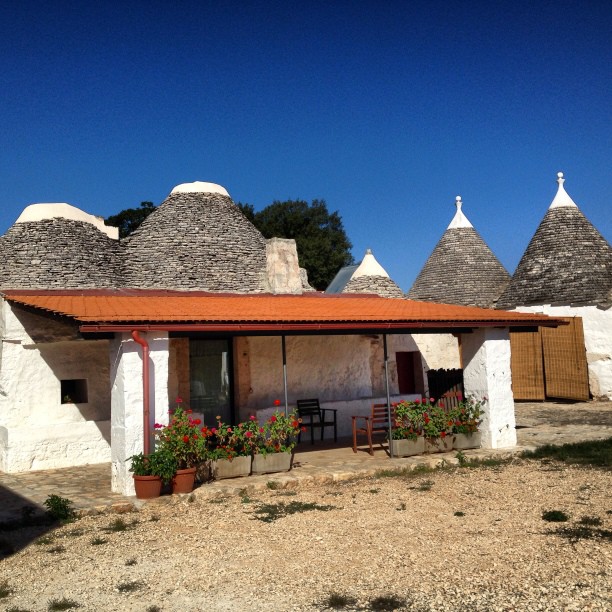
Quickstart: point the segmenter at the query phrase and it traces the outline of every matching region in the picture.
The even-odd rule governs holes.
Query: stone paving
[[[386,448],[379,444],[375,448],[374,457],[368,454],[365,446],[361,446],[357,454],[353,453],[350,440],[342,439],[337,445],[318,443],[313,446],[304,441],[296,451],[293,469],[287,473],[240,478],[203,484],[194,491],[194,497],[212,497],[250,492],[267,487],[268,481],[276,481],[281,488],[293,488],[313,482],[321,483],[370,476],[382,469],[399,469],[420,464],[434,466],[443,462],[456,463],[455,452],[389,460]],[[24,506],[31,506],[37,511],[42,511],[44,501],[51,493],[70,499],[81,513],[117,512],[131,511],[145,504],[165,504],[179,502],[180,496],[165,495],[157,500],[145,502],[110,492],[110,463],[80,467],[13,474],[0,473],[0,522],[20,518]],[[516,403],[518,446],[510,449],[464,451],[468,457],[504,457],[544,444],[561,444],[612,437],[612,402],[567,403],[563,402]]]

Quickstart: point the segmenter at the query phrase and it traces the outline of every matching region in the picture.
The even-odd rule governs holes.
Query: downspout
[[[142,373],[143,385],[143,455],[150,455],[150,428],[149,421],[150,409],[149,376],[149,346],[146,340],[139,335],[139,331],[133,330],[131,334],[134,341],[141,345],[143,349],[142,357],[143,361],[143,369]]]

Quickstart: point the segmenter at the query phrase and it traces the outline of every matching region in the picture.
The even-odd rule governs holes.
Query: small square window
[[[87,384],[87,379],[69,379],[67,380],[61,380],[61,404],[75,403],[88,403]]]

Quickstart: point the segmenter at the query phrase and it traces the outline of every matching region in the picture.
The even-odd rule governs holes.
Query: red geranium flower
[[[184,437],[183,435],[183,440],[185,443],[189,442],[189,436],[185,435]]]
[[[181,397],[177,397],[175,401],[179,404],[183,402],[183,399]]]
[[[281,401],[279,399],[275,399],[277,400],[274,400],[274,404],[275,406],[279,406],[281,405]]]
[[[276,422],[277,420],[278,419],[274,416],[272,416],[271,418],[270,416],[270,421],[272,422]]]

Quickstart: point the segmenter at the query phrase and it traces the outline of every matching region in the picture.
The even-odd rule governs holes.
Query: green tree
[[[138,208],[130,208],[120,211],[118,214],[109,216],[104,220],[107,225],[119,228],[119,237],[124,238],[128,236],[136,230],[141,223],[145,220],[148,215],[157,208],[151,201],[143,201]]]
[[[300,266],[307,270],[310,284],[317,290],[324,290],[341,267],[352,264],[354,260],[350,252],[352,245],[345,232],[341,218],[337,211],[329,213],[325,200],[314,199],[310,205],[302,200],[275,201],[260,211],[255,213],[252,205],[238,203],[239,207],[248,219],[261,231],[265,238],[277,237],[295,239],[297,248]]]

